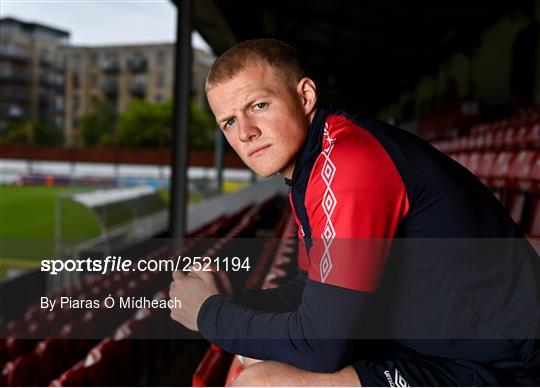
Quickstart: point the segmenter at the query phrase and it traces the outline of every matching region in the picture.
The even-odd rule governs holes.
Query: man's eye
[[[226,121],[224,125],[224,129],[228,128],[229,127],[234,124],[235,120],[234,122],[234,119],[230,119]]]
[[[267,105],[267,103],[263,102],[255,104],[255,109],[264,109]]]

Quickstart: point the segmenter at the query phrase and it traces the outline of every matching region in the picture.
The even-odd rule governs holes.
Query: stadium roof
[[[236,42],[253,38],[274,37],[292,44],[298,51],[308,72],[317,82],[326,102],[372,113],[394,101],[402,91],[412,87],[422,75],[433,73],[440,63],[457,51],[470,52],[480,43],[481,33],[503,16],[520,9],[533,16],[534,0],[506,2],[451,0],[432,1],[368,0],[342,0],[338,1],[318,0],[279,0],[260,2],[241,0],[194,0],[194,26],[218,55]]]

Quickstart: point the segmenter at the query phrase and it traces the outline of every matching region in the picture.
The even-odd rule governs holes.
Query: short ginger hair
[[[207,92],[214,86],[231,79],[241,70],[251,65],[264,64],[268,65],[282,77],[288,86],[294,88],[301,79],[305,76],[305,72],[299,62],[296,50],[291,46],[285,43],[275,39],[254,39],[238,43],[230,48],[215,60],[208,73],[205,88]]]

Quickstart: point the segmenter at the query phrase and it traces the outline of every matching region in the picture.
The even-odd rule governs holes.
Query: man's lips
[[[249,157],[256,156],[257,156],[262,153],[262,151],[266,149],[271,146],[271,144],[267,144],[256,148],[249,152],[248,155]]]

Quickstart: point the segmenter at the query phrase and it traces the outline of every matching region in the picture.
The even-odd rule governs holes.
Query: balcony
[[[131,82],[129,86],[129,92],[134,95],[140,96],[144,96],[146,89],[146,83],[144,82]]]
[[[132,72],[146,72],[148,64],[148,62],[146,58],[142,57],[136,57],[128,59],[127,64],[128,69]]]
[[[31,98],[31,93],[30,89],[19,88],[7,87],[2,87],[0,90],[0,101],[13,102],[29,102]]]
[[[54,66],[54,62],[50,56],[42,53],[42,54],[39,55],[39,62],[40,66],[48,68]]]
[[[62,96],[65,92],[65,84],[62,82],[55,82],[50,85],[51,90],[52,90],[58,94],[62,94]]]
[[[16,45],[10,44],[0,44],[0,57],[8,59],[16,60],[20,61],[27,62],[31,60],[32,56],[30,51],[22,47]]]
[[[0,67],[0,80],[4,83],[10,82],[23,83],[29,83],[31,80],[31,76],[28,72],[23,70],[19,71],[8,67]]]
[[[51,70],[59,74],[64,74],[65,72],[65,63],[59,60],[55,60],[57,61],[52,62],[51,66]]]
[[[118,94],[118,90],[119,86],[117,81],[107,81],[102,84],[102,88],[101,88],[104,94],[109,96],[113,96]]]
[[[110,59],[105,59],[101,61],[100,66],[103,71],[109,73],[116,73],[120,71],[120,61],[116,59],[112,59],[108,58]]]

